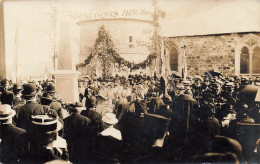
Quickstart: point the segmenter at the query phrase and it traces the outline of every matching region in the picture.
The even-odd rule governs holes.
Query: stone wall
[[[184,45],[186,45],[187,67],[189,75],[203,75],[205,71],[213,70],[217,71],[221,73],[226,76],[233,75],[240,75],[236,69],[239,68],[239,61],[237,57],[236,59],[236,54],[240,54],[241,49],[240,47],[251,39],[254,39],[259,41],[260,33],[235,33],[231,34],[214,35],[198,36],[192,36],[174,37],[170,38],[170,45],[168,42],[168,50],[173,44],[179,50],[178,55],[183,55],[183,48],[180,48]],[[181,67],[180,63],[177,67]]]
[[[129,61],[137,63],[142,62],[149,55],[149,51],[148,46],[150,43],[150,36],[152,35],[153,29],[151,22],[147,21],[131,19],[112,19],[106,20],[98,19],[100,20],[95,20],[80,22],[78,23],[80,27],[80,55],[79,53],[80,62],[85,60],[89,54],[88,55],[88,50],[94,45],[95,41],[98,36],[98,30],[103,24],[105,28],[109,33],[116,46],[118,53],[124,58]],[[128,41],[130,36],[132,36],[132,42]]]

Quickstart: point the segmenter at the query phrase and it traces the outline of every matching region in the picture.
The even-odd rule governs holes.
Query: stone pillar
[[[79,55],[74,53],[76,52],[74,51],[73,50],[74,46],[72,46],[73,36],[75,33],[72,28],[72,25],[68,23],[60,23],[58,53],[57,52],[58,58],[58,65],[57,70],[54,71],[53,74],[55,78],[56,90],[59,94],[61,99],[64,101],[68,102],[72,102],[79,101],[78,84],[78,78],[79,72],[76,71],[75,60],[74,60],[76,55]]]
[[[6,65],[5,52],[4,35],[4,2],[2,1],[0,1],[0,78],[6,77]]]

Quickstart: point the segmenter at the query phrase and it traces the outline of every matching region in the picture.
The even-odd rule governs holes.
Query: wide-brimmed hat
[[[35,96],[36,92],[36,85],[33,83],[27,83],[23,85],[23,89],[22,94],[25,96]]]
[[[46,89],[46,92],[51,93],[55,93],[55,86],[53,84],[49,84]]]
[[[185,90],[184,86],[182,85],[178,85],[177,88],[179,90]]]
[[[60,122],[56,116],[52,115],[48,115],[50,114],[46,115],[35,115],[31,116],[32,118],[32,122],[35,127],[36,128],[42,132],[47,132],[58,131],[62,129],[63,127],[62,123]]]
[[[6,104],[2,104],[4,105],[0,105],[0,120],[6,120],[12,117],[16,114],[15,110],[12,109],[10,105]]]
[[[118,119],[117,119],[115,114],[111,113],[106,113],[102,118],[103,122],[105,122],[105,123],[113,125],[117,123],[118,121]]]
[[[15,83],[13,86],[13,91],[18,91],[22,90],[22,85],[19,83]]]
[[[41,99],[49,100],[52,101],[53,99],[53,95],[52,97],[49,93],[45,92],[44,92],[41,97]]]

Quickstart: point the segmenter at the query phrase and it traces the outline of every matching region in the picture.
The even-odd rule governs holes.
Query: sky
[[[76,23],[82,19],[71,19],[67,13],[83,13],[94,12],[98,10],[108,11],[134,9],[151,9],[152,5],[150,0],[134,0],[130,1],[124,0],[102,0],[98,0],[66,0],[60,1],[36,0],[18,1],[13,0],[5,3],[4,9],[5,29],[5,48],[7,57],[7,68],[9,77],[19,73],[25,77],[35,77],[42,78],[48,72],[52,71],[53,40],[51,38],[54,32],[59,32],[52,29],[52,19],[49,17],[53,10],[50,6],[57,6],[59,11],[65,11],[58,14],[62,21],[68,21],[76,26]],[[166,17],[160,21],[162,35],[167,37],[188,35],[200,35],[235,32],[260,31],[260,0],[158,0],[159,7],[166,12]],[[15,72],[14,66],[17,58],[19,71]],[[151,19],[147,17],[137,16],[138,19]],[[76,58],[78,54],[74,54]]]

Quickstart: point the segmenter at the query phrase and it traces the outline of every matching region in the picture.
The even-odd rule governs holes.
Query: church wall
[[[238,68],[239,68],[239,55],[241,51],[242,46],[251,38],[253,38],[259,41],[260,33],[235,33],[231,34],[210,35],[200,36],[186,36],[174,37],[170,38],[170,45],[176,42],[180,50],[183,45],[186,45],[186,54],[187,58],[186,59],[188,74],[191,75],[203,75],[207,71],[212,70],[217,71],[221,73],[226,76],[240,75]],[[179,52],[179,57],[184,53]],[[178,66],[181,67],[181,65]]]

